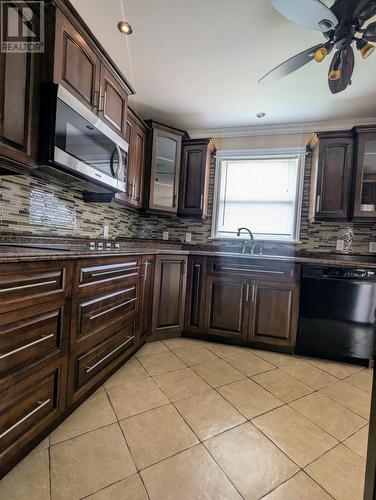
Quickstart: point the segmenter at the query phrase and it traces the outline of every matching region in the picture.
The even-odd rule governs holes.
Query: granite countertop
[[[64,245],[60,246],[26,246],[18,244],[0,244],[0,263],[5,263],[29,261],[64,260],[81,259],[105,257],[118,257],[125,256],[169,254],[184,255],[193,255],[263,260],[266,261],[279,261],[306,264],[336,266],[359,267],[376,268],[376,256],[364,256],[333,254],[324,253],[320,254],[290,255],[273,255],[269,254],[257,255],[244,255],[236,253],[216,251],[195,250],[194,248],[186,249],[165,246],[158,247],[158,242],[152,246],[146,246],[128,247],[124,244],[124,248],[107,250],[91,250],[86,247]]]

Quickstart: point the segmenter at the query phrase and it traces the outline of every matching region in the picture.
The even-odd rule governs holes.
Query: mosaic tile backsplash
[[[215,166],[213,162],[210,179],[209,216],[205,221],[195,219],[146,214],[138,214],[114,203],[108,204],[85,203],[82,199],[81,193],[70,188],[50,184],[40,180],[24,176],[0,176],[0,233],[5,234],[44,236],[76,237],[94,239],[103,238],[103,226],[108,224],[110,238],[162,239],[162,231],[168,229],[170,239],[176,241],[185,241],[185,232],[191,232],[193,245],[210,245],[215,247],[235,249],[239,245],[233,242],[217,241],[210,241],[212,205],[214,185]],[[367,224],[307,223],[310,176],[310,160],[308,156],[305,169],[300,244],[282,244],[268,243],[264,245],[266,251],[281,250],[287,251],[300,250],[334,252],[337,238],[345,240],[345,253],[368,254],[370,241],[376,241],[376,224]]]

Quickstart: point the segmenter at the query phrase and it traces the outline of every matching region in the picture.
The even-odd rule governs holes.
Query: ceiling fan
[[[329,88],[333,94],[343,91],[350,84],[354,69],[354,52],[353,43],[363,59],[367,58],[375,51],[376,47],[370,42],[376,42],[376,22],[365,25],[376,13],[376,0],[335,0],[331,9],[319,0],[269,0],[272,6],[287,18],[299,24],[322,32],[325,38],[324,42],[308,49],[294,56],[276,67],[260,79],[259,83],[281,78],[297,70],[313,60],[321,63],[334,49],[335,51],[329,70],[328,77]]]

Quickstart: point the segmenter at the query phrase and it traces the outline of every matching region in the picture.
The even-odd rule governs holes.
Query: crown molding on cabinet
[[[258,136],[296,134],[310,133],[324,131],[349,130],[356,125],[370,125],[376,123],[376,117],[364,118],[330,121],[305,122],[299,123],[284,123],[272,125],[266,125],[220,128],[194,130],[189,130],[189,134],[191,138],[209,137],[218,138],[228,138],[237,137]]]

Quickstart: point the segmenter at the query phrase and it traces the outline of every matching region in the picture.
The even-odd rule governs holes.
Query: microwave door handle
[[[113,151],[110,158],[110,170],[113,177],[116,178],[118,170],[118,168],[115,173],[114,166],[114,160],[115,154],[117,150],[118,146],[116,146]]]
[[[115,145],[118,155],[119,160],[118,161],[118,166],[116,170],[115,175],[116,179],[118,179],[119,174],[123,166],[123,159],[122,152],[121,148],[117,145]]]

